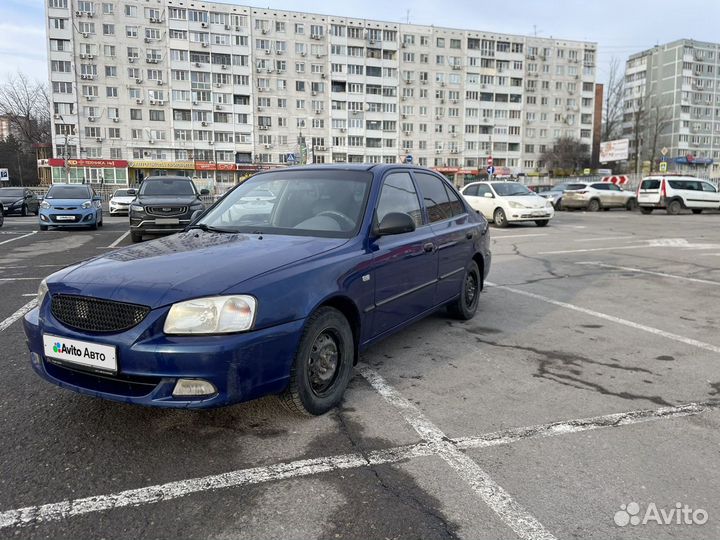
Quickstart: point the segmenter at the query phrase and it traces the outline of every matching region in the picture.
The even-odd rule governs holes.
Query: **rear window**
[[[21,197],[24,195],[24,191],[22,188],[18,189],[10,188],[0,188],[0,196],[13,197]]]
[[[115,197],[123,197],[130,196],[128,192],[128,190],[122,189],[118,189],[120,190],[116,190],[114,194]]]
[[[49,199],[86,199],[91,198],[91,194],[90,189],[86,186],[56,185],[50,188],[46,196]]]
[[[150,196],[192,196],[196,194],[193,184],[190,180],[182,179],[164,179],[160,180],[152,180],[143,182],[139,195]]]
[[[642,181],[640,189],[643,190],[656,190],[660,188],[660,180],[652,179],[647,179],[649,180],[644,180]]]
[[[568,184],[566,188],[566,190],[581,190],[586,188],[586,184]]]

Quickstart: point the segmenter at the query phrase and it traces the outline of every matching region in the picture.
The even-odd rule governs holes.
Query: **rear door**
[[[627,202],[632,195],[628,192],[624,191],[622,188],[617,185],[612,183],[608,183],[609,192],[612,196],[613,201],[612,205],[615,207],[622,207],[626,206]]]
[[[473,242],[477,226],[470,221],[464,205],[454,191],[444,179],[430,173],[413,171],[419,189],[422,196],[428,220],[436,236],[435,242],[437,247],[439,267],[435,303],[440,304],[452,298],[460,292],[465,269],[472,256]]]
[[[638,190],[638,204],[643,205],[659,205],[661,198],[661,179],[657,178],[648,178],[643,179]]]
[[[613,207],[616,203],[616,199],[613,193],[609,187],[613,184],[605,183],[596,183],[589,186],[597,192],[592,194],[601,200],[603,207],[608,208]]]
[[[376,207],[377,224],[389,212],[404,212],[412,217],[416,226],[416,231],[380,237],[373,242],[373,258],[371,271],[368,275],[374,280],[375,290],[372,330],[373,337],[389,331],[433,306],[438,272],[438,253],[436,249],[434,232],[424,219],[419,196],[409,171],[391,171],[385,176]]]
[[[720,194],[714,185],[706,181],[702,181],[701,186],[703,190],[704,199],[705,199],[707,208],[712,208],[716,209],[720,208]]]

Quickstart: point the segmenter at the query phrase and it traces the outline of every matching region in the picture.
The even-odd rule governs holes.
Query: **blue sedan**
[[[491,262],[487,221],[468,206],[449,181],[431,170],[403,165],[327,165],[274,170],[252,176],[199,216],[183,233],[108,253],[54,273],[40,284],[37,307],[25,316],[24,325],[34,370],[49,382],[80,393],[123,402],[162,407],[209,408],[277,394],[290,410],[313,415],[324,413],[340,402],[360,353],[369,346],[443,307],[460,320],[473,318]],[[251,195],[260,191],[273,194],[259,205]]]
[[[101,199],[90,186],[81,184],[54,184],[48,191],[40,206],[39,214],[40,230],[44,231],[51,227],[88,227],[92,229],[96,229],[103,224],[102,216]]]

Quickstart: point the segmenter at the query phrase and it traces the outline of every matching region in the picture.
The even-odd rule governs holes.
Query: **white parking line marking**
[[[371,385],[389,404],[393,405],[422,438],[433,445],[438,455],[455,470],[455,471],[486,504],[521,538],[527,540],[550,540],[555,538],[537,519],[526,511],[471,458],[457,449],[448,439],[445,434],[423,415],[421,411],[387,383],[378,373],[367,366],[359,366],[359,371]]]
[[[615,236],[611,237],[594,237],[574,239],[575,242],[581,242],[586,243],[584,242],[603,241],[611,240],[634,239],[638,239],[632,236]]]
[[[542,301],[551,304],[598,318],[606,320],[628,327],[643,331],[695,347],[715,353],[720,353],[720,346],[714,345],[652,327],[610,315],[585,308],[564,302],[558,301],[541,295],[510,287],[489,282],[484,282],[489,286]]]
[[[17,320],[23,316],[28,312],[36,306],[37,300],[33,299],[1,322],[0,323],[0,332],[5,330]]]
[[[663,277],[716,286],[720,286],[720,282],[716,281],[708,280],[677,275],[660,272],[652,271],[629,267],[613,265],[597,262],[578,262],[575,264],[582,265],[596,266],[605,268],[616,269],[636,273],[653,275]]]
[[[534,237],[547,236],[547,234],[543,233],[541,234],[521,234],[515,235],[495,236],[491,236],[491,239],[495,240],[496,239],[508,239],[515,238]]]
[[[121,492],[16,509],[0,512],[0,528],[17,527],[44,522],[61,520],[89,513],[156,503],[202,492],[262,483],[347,469],[396,463],[419,457],[431,456],[438,452],[434,443],[425,442],[361,454],[357,453],[282,463],[269,466],[238,470],[220,474],[150,486]],[[695,415],[720,406],[716,400],[703,403],[691,403],[675,407],[668,407],[652,410],[638,410],[576,420],[556,422],[527,427],[513,428],[476,437],[466,437],[450,440],[451,444],[463,449],[480,448],[513,443],[520,440],[563,435],[595,429],[607,429],[644,422]]]
[[[130,234],[130,231],[128,230],[107,247],[109,248],[113,248],[115,247],[124,239]]]
[[[665,248],[675,248],[699,250],[708,249],[715,249],[720,246],[719,244],[701,243],[691,243],[684,239],[674,239],[659,239],[647,240],[645,244],[617,246],[609,247],[591,248],[543,252],[537,253],[540,255],[545,255],[564,254],[590,252],[603,251],[609,251],[629,249],[656,248],[660,247]]]
[[[23,238],[37,234],[38,231],[32,231],[32,232],[13,238],[0,242],[0,245],[6,244]]]
[[[29,293],[27,294],[23,294],[20,296],[27,297],[32,297],[37,296],[37,293]]]
[[[40,280],[45,279],[42,277],[12,277],[8,278],[0,278],[0,282],[11,281],[34,280]]]

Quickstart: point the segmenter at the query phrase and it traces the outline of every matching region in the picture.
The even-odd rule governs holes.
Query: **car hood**
[[[135,196],[119,196],[117,197],[113,197],[109,200],[116,203],[128,204],[132,202],[135,198]]]
[[[60,271],[48,278],[49,291],[96,297],[157,307],[192,298],[220,294],[234,286],[254,277],[341,246],[347,239],[301,237],[297,236],[269,235],[224,234],[192,230],[111,252]],[[241,292],[253,294],[249,289]]]
[[[45,198],[44,201],[50,204],[51,208],[52,207],[62,206],[60,207],[69,206],[75,206],[79,207],[86,201],[90,200],[90,198],[72,199],[57,199],[53,198],[49,199]]]
[[[513,201],[517,202],[527,207],[534,208],[541,207],[545,207],[546,203],[546,199],[537,195],[533,195],[531,196],[507,196],[503,198],[506,202]]]
[[[16,202],[20,202],[24,199],[23,197],[9,196],[11,197],[5,196],[0,196],[0,202],[7,205],[12,204]]]
[[[201,202],[196,196],[137,196],[137,202],[142,205],[158,206],[169,205],[190,205]]]

